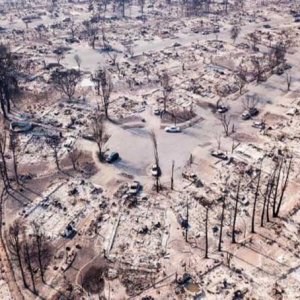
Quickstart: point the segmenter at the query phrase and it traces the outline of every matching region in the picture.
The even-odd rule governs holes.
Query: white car
[[[296,108],[293,108],[289,109],[286,113],[287,115],[294,116],[299,114],[299,110]]]
[[[217,112],[221,114],[227,112],[228,111],[228,107],[227,107],[223,105],[219,105],[217,108]]]
[[[152,176],[156,177],[161,175],[161,172],[159,167],[155,164],[152,166],[151,172]]]
[[[257,121],[253,123],[252,127],[260,129],[263,129],[261,130],[265,129],[266,126],[264,122],[262,121]]]
[[[181,128],[177,126],[172,126],[168,127],[165,127],[165,131],[171,133],[176,133],[181,132]]]
[[[222,160],[226,160],[228,159],[227,155],[223,152],[218,150],[215,151],[214,149],[212,152],[211,150],[211,154],[212,156]]]
[[[128,192],[131,195],[135,195],[140,191],[141,187],[140,183],[138,181],[134,181],[130,184]]]

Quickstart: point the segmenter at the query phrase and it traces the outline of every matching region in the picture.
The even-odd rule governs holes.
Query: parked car
[[[161,112],[160,109],[155,109],[154,111],[154,115],[155,115],[159,116]]]
[[[71,239],[76,235],[77,231],[75,227],[74,228],[73,224],[68,224],[63,234],[63,237],[67,239]]]
[[[228,107],[227,107],[224,105],[219,105],[217,108],[217,112],[220,113],[224,113],[228,111]]]
[[[283,66],[284,70],[287,70],[292,68],[292,65],[291,64],[285,63]],[[299,29],[299,28],[298,27],[298,29]]]
[[[214,157],[224,160],[227,160],[228,159],[227,155],[223,152],[218,150],[213,150],[212,152],[211,150],[211,155]]]
[[[284,69],[282,67],[278,67],[280,68],[277,68],[276,73],[277,75],[281,75],[284,74]]]
[[[165,131],[171,133],[176,133],[181,132],[181,128],[177,126],[172,126],[168,127],[165,127]]]
[[[119,153],[115,152],[113,152],[107,157],[106,162],[108,163],[112,163],[117,160],[119,159]]]
[[[135,195],[140,191],[141,187],[140,183],[138,181],[134,181],[130,184],[128,192],[131,195]]]
[[[182,45],[180,43],[176,42],[173,44],[173,47],[180,47]]]
[[[151,172],[152,176],[156,177],[161,175],[161,171],[159,167],[159,165],[158,167],[155,163],[152,167]]]
[[[292,116],[299,115],[299,110],[298,109],[294,107],[294,108],[289,109],[286,113],[287,115]]]
[[[188,180],[192,181],[196,181],[197,179],[197,175],[194,173],[186,171],[183,171],[182,173],[182,177]]]
[[[249,111],[249,112],[251,116],[255,116],[258,115],[259,112],[257,108],[253,107],[254,108],[250,108]]]
[[[247,120],[254,116],[258,115],[259,112],[257,108],[253,107],[254,108],[250,108],[247,112],[246,110],[242,115],[242,118],[243,120]]]
[[[245,120],[249,120],[251,117],[250,113],[247,111],[245,111],[242,115],[242,119]]]
[[[257,121],[253,123],[252,127],[260,129],[263,129],[261,130],[265,129],[266,125],[263,121]]]

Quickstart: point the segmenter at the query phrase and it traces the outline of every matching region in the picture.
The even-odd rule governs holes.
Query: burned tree
[[[112,54],[110,52],[106,52],[106,53],[109,57],[111,61],[112,62],[110,62],[112,66],[117,66],[117,62],[118,54],[119,53],[115,52]]]
[[[33,263],[33,246],[30,242],[25,239],[22,249],[24,261],[25,265],[29,272],[31,280],[32,285],[33,293],[37,295],[38,293],[36,287],[35,275]]]
[[[20,270],[24,287],[27,288],[29,287],[27,282],[24,268],[23,264],[22,253],[22,244],[21,242],[22,228],[21,226],[17,221],[11,225],[8,232],[7,243],[9,251],[13,257],[17,260],[18,266]]]
[[[258,178],[255,192],[253,206],[252,214],[251,229],[251,233],[255,233],[255,219],[256,207],[259,194],[260,183],[261,179],[262,168],[260,168],[258,176]]]
[[[59,66],[61,61],[64,57],[64,54],[61,52],[57,53],[56,52],[56,57],[57,63]]]
[[[84,33],[87,38],[87,39],[89,43],[92,47],[94,49],[95,49],[95,45],[96,41],[98,38],[99,31],[99,27],[97,24],[93,24],[90,20],[87,20],[83,22],[83,24],[85,28]]]
[[[5,152],[6,154],[6,139],[7,141],[6,135],[6,131],[4,128],[2,132],[0,132],[0,157],[1,159],[0,164],[0,168],[1,176],[5,190],[7,191],[10,186],[10,180],[8,174],[8,170],[7,166]]]
[[[273,198],[272,215],[274,218],[276,215],[277,197],[278,196],[279,188],[281,177],[282,170],[284,163],[284,158],[281,158],[276,167],[276,171],[278,168],[278,173],[276,178],[275,181],[275,187],[274,194]]]
[[[252,95],[246,95],[242,100],[242,104],[244,109],[248,111],[252,110],[256,108],[259,102],[259,98],[254,94]]]
[[[230,134],[230,128],[231,120],[231,116],[229,116],[225,113],[221,114],[220,113],[219,119],[224,130],[225,136],[229,136]]]
[[[272,175],[270,175],[267,182],[264,194],[263,207],[262,206],[261,219],[260,226],[263,227],[264,225],[264,221],[266,209],[266,206],[270,192],[270,187],[272,179]]]
[[[10,51],[7,47],[2,44],[0,46],[0,66],[1,64],[0,73],[0,102],[1,108],[4,118],[8,119],[7,113],[10,113],[11,106],[11,102],[14,96],[19,90],[17,73],[18,71],[17,59]]]
[[[174,172],[175,162],[176,161],[172,160],[171,175],[171,190],[175,189],[174,188]]]
[[[230,33],[231,38],[234,42],[235,43],[237,38],[239,35],[241,30],[240,26],[235,25],[231,28]]]
[[[205,225],[205,258],[208,258],[208,246],[209,248],[208,241],[208,219],[209,207],[207,204],[206,209]]]
[[[278,217],[284,196],[286,189],[288,185],[288,181],[290,174],[292,166],[293,157],[291,157],[289,161],[289,163],[287,167],[285,178],[283,182],[283,184],[281,190],[279,201],[274,215],[276,216],[274,217]]]
[[[247,83],[247,69],[242,65],[240,65],[237,70],[235,78],[236,80],[236,84],[238,85],[240,96],[242,93],[244,88]]]
[[[12,151],[13,163],[14,172],[15,176],[15,181],[16,179],[17,184],[20,184],[19,180],[18,169],[18,159],[17,155],[18,147],[18,138],[15,133],[11,133],[10,138],[10,146]]]
[[[266,202],[266,216],[267,222],[270,222],[270,209],[271,199],[275,184],[276,178],[276,173],[278,168],[278,164],[277,164],[272,175],[269,188],[269,193]]]
[[[134,54],[134,50],[133,41],[131,40],[128,42],[123,44],[124,49],[124,53],[125,52],[127,56],[128,54],[130,58],[133,58]]]
[[[265,59],[265,57],[252,57],[251,60],[251,62],[253,66],[253,73],[254,79],[255,79],[257,83],[264,81],[266,80],[265,75],[266,69],[264,65]]]
[[[253,33],[248,34],[246,38],[249,44],[249,45],[253,51],[258,51],[257,45],[259,41],[259,40],[258,36],[256,32],[251,32]]]
[[[293,47],[295,43],[295,41],[292,36],[292,31],[287,29],[285,29],[280,32],[281,42],[280,42],[282,45],[286,53],[291,47]]]
[[[222,240],[223,228],[225,212],[226,205],[225,198],[226,200],[225,196],[222,197],[223,199],[222,209],[221,218],[220,231],[218,247],[218,251],[222,251]]]
[[[72,39],[74,40],[76,35],[78,31],[78,28],[75,23],[74,20],[72,21],[71,22],[69,26],[70,33],[71,39]]]
[[[142,16],[144,15],[144,12],[145,0],[138,0],[138,3],[140,7],[140,11]]]
[[[92,76],[92,81],[94,82],[96,91],[97,91],[97,95],[101,97],[102,101],[102,103],[106,118],[109,118],[108,111],[111,101],[110,99],[113,88],[113,86],[110,74],[106,69],[99,68],[101,69],[97,70],[94,76]]]
[[[43,283],[46,283],[45,278],[45,274],[46,268],[48,264],[52,249],[51,248],[49,244],[47,243],[45,234],[44,233],[41,229],[40,225],[35,222],[32,223],[33,237],[33,242],[34,252],[36,253],[37,263],[40,273],[41,278]]]
[[[171,93],[172,89],[170,82],[170,77],[167,72],[165,72],[160,76],[159,76],[161,87],[162,85],[163,93],[163,103],[164,107],[163,112],[166,112],[167,110],[167,103],[169,99],[170,91]]]
[[[60,138],[56,137],[58,138],[48,138],[46,141],[48,145],[52,150],[53,151],[53,155],[58,172],[59,171],[61,170],[59,162],[59,158],[58,153],[60,146]]]
[[[82,151],[81,151],[76,148],[74,148],[69,151],[68,152],[68,156],[70,160],[74,171],[76,171],[77,167],[78,161],[82,155]]]
[[[125,16],[125,4],[130,2],[127,0],[117,0],[116,2],[120,11],[121,11],[121,14],[124,19]]]
[[[185,240],[188,244],[188,238],[189,222],[189,202],[187,197],[186,202],[186,217],[183,221],[183,226],[185,230]]]
[[[75,94],[77,86],[81,80],[81,76],[79,71],[74,69],[69,69],[65,70],[58,70],[54,71],[51,75],[51,81],[55,89],[61,93],[68,97],[68,100],[71,100]]]
[[[287,91],[290,91],[291,86],[292,82],[292,76],[287,72],[285,77],[287,86]]]
[[[160,190],[160,185],[159,181],[160,171],[159,171],[160,169],[159,162],[158,147],[156,135],[153,129],[150,133],[150,137],[152,141],[154,153],[154,159],[157,170],[155,178],[156,180],[156,185],[155,183],[156,189],[157,194]]]
[[[77,54],[75,54],[74,57],[74,59],[78,67],[78,71],[80,71],[80,69],[82,61],[79,55]]]
[[[103,148],[109,137],[106,132],[106,127],[104,121],[104,119],[102,115],[96,114],[96,115],[93,120],[92,125],[92,133],[93,139],[96,143],[98,147],[98,156],[100,161],[103,161],[105,151],[103,151]]]
[[[236,229],[236,222],[238,209],[239,195],[240,191],[241,179],[239,179],[238,183],[237,190],[235,198],[235,205],[233,221],[232,232],[232,243],[236,243],[236,237],[235,239]]]
[[[271,69],[284,63],[286,59],[285,60],[286,53],[286,49],[283,43],[278,43],[273,47],[272,47],[268,54],[269,66]]]

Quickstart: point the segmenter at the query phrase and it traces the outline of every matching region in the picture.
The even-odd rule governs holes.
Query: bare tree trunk
[[[238,184],[236,197],[234,214],[232,230],[232,243],[236,243],[235,233],[235,229],[237,216],[238,207],[239,197],[240,188],[241,180],[239,180]]]
[[[222,242],[223,226],[224,221],[225,209],[226,205],[225,200],[225,195],[223,198],[222,212],[221,217],[220,232],[219,238],[218,251],[222,251]]]
[[[171,190],[175,189],[174,188],[174,172],[175,162],[173,159],[172,164],[171,179]]]
[[[270,204],[272,193],[274,188],[276,175],[276,171],[277,167],[276,167],[272,175],[272,176],[269,189],[269,193],[267,198],[266,211],[266,216],[267,222],[270,222],[270,211],[269,213],[270,208]]]
[[[7,193],[9,188],[10,187],[6,179],[6,175],[3,168],[2,167],[1,165],[0,168],[0,173],[3,183],[4,188]]]
[[[0,164],[1,174],[3,181],[6,192],[10,187],[10,180],[8,174],[8,170],[6,162],[5,154],[6,144],[6,132],[5,129],[3,134],[0,134],[0,155],[2,162],[2,164]]]
[[[13,164],[15,176],[16,181],[18,185],[20,184],[19,179],[18,173],[18,169],[17,152],[16,154],[17,150],[18,142],[17,138],[13,133],[11,136],[11,145],[13,160]]]
[[[108,120],[109,118],[108,110],[109,106],[109,103],[108,102],[104,104],[105,115]]]
[[[206,212],[205,227],[205,258],[208,258],[208,212],[209,208],[210,207],[206,206]]]
[[[6,111],[3,96],[0,100],[1,108],[3,115],[4,119],[8,119]]]
[[[288,181],[292,165],[292,159],[293,159],[291,156],[289,163],[286,176],[284,184],[282,188],[280,197],[278,205],[275,213],[275,217],[278,217],[282,203],[283,199],[288,183]]]
[[[262,169],[260,169],[258,179],[255,193],[255,197],[253,205],[252,217],[251,232],[251,233],[255,233],[255,219],[256,207],[258,196],[260,184]]]
[[[33,289],[33,293],[37,295],[38,294],[36,289],[34,273],[32,265],[32,260],[30,251],[29,246],[27,241],[25,241],[23,252],[24,252],[24,260],[27,267],[29,271],[31,278]]]
[[[44,236],[41,232],[40,226],[36,223],[34,221],[33,225],[33,229],[35,240],[35,245],[37,249],[37,255],[40,272],[41,278],[43,283],[46,284],[45,277],[45,272],[43,264],[43,250]]]
[[[263,206],[262,210],[261,219],[261,227],[265,226],[264,225],[264,219],[266,207],[266,204],[269,192],[269,187],[271,180],[271,178],[269,178],[267,183],[266,190],[264,196]]]
[[[229,130],[231,122],[231,116],[227,117],[227,116],[225,113],[220,115],[219,120],[220,120],[224,130],[225,136],[229,136],[230,134]]]
[[[68,155],[72,165],[74,171],[76,171],[77,167],[77,165],[78,161],[82,154],[82,151],[80,151],[74,147],[73,148],[69,153],[68,151]]]
[[[6,143],[6,132],[4,128],[4,134],[0,134],[0,154],[2,162],[2,166],[1,166],[3,174],[3,180],[5,181],[5,185],[9,186],[10,188],[10,181],[8,176],[8,172],[5,155]]]
[[[11,227],[10,225],[9,232],[8,241],[7,241],[9,252],[15,257],[16,257],[21,274],[22,279],[24,287],[24,288],[28,288],[28,284],[27,283],[25,274],[22,260],[21,241],[20,242],[21,229],[19,223],[15,222]]]
[[[273,201],[273,206],[272,213],[273,219],[276,215],[276,208],[278,192],[280,180],[282,169],[283,164],[284,160],[282,159],[279,166],[278,173],[276,181],[275,190]]]
[[[60,171],[60,168],[58,154],[58,149],[55,147],[53,147],[53,154],[55,159],[55,163],[58,171]]]
[[[17,257],[18,263],[20,270],[23,282],[23,284],[26,289],[28,288],[28,284],[27,283],[25,274],[22,261],[21,255],[21,251],[20,251],[21,249],[19,248],[17,253]],[[20,247],[20,245],[18,246]]]
[[[290,91],[292,80],[292,78],[290,74],[286,73],[286,79],[287,87],[287,91]]]
[[[92,126],[93,134],[93,138],[96,143],[98,147],[99,153],[98,152],[99,160],[102,161],[103,161],[104,157],[104,152],[103,148],[109,137],[108,136],[106,132],[106,127],[105,125],[103,116],[99,114],[96,114],[94,118],[93,124]]]
[[[159,159],[158,150],[157,140],[155,132],[152,130],[150,134],[151,139],[153,144],[154,154],[154,158],[157,169],[156,180],[156,192],[159,193],[160,189],[159,177],[160,175]]]
[[[189,204],[187,199],[186,208],[186,222],[185,226],[186,224],[185,229],[185,241],[188,242],[188,235],[189,219]]]
[[[121,0],[122,10],[122,16],[124,19],[125,15],[125,0]]]

